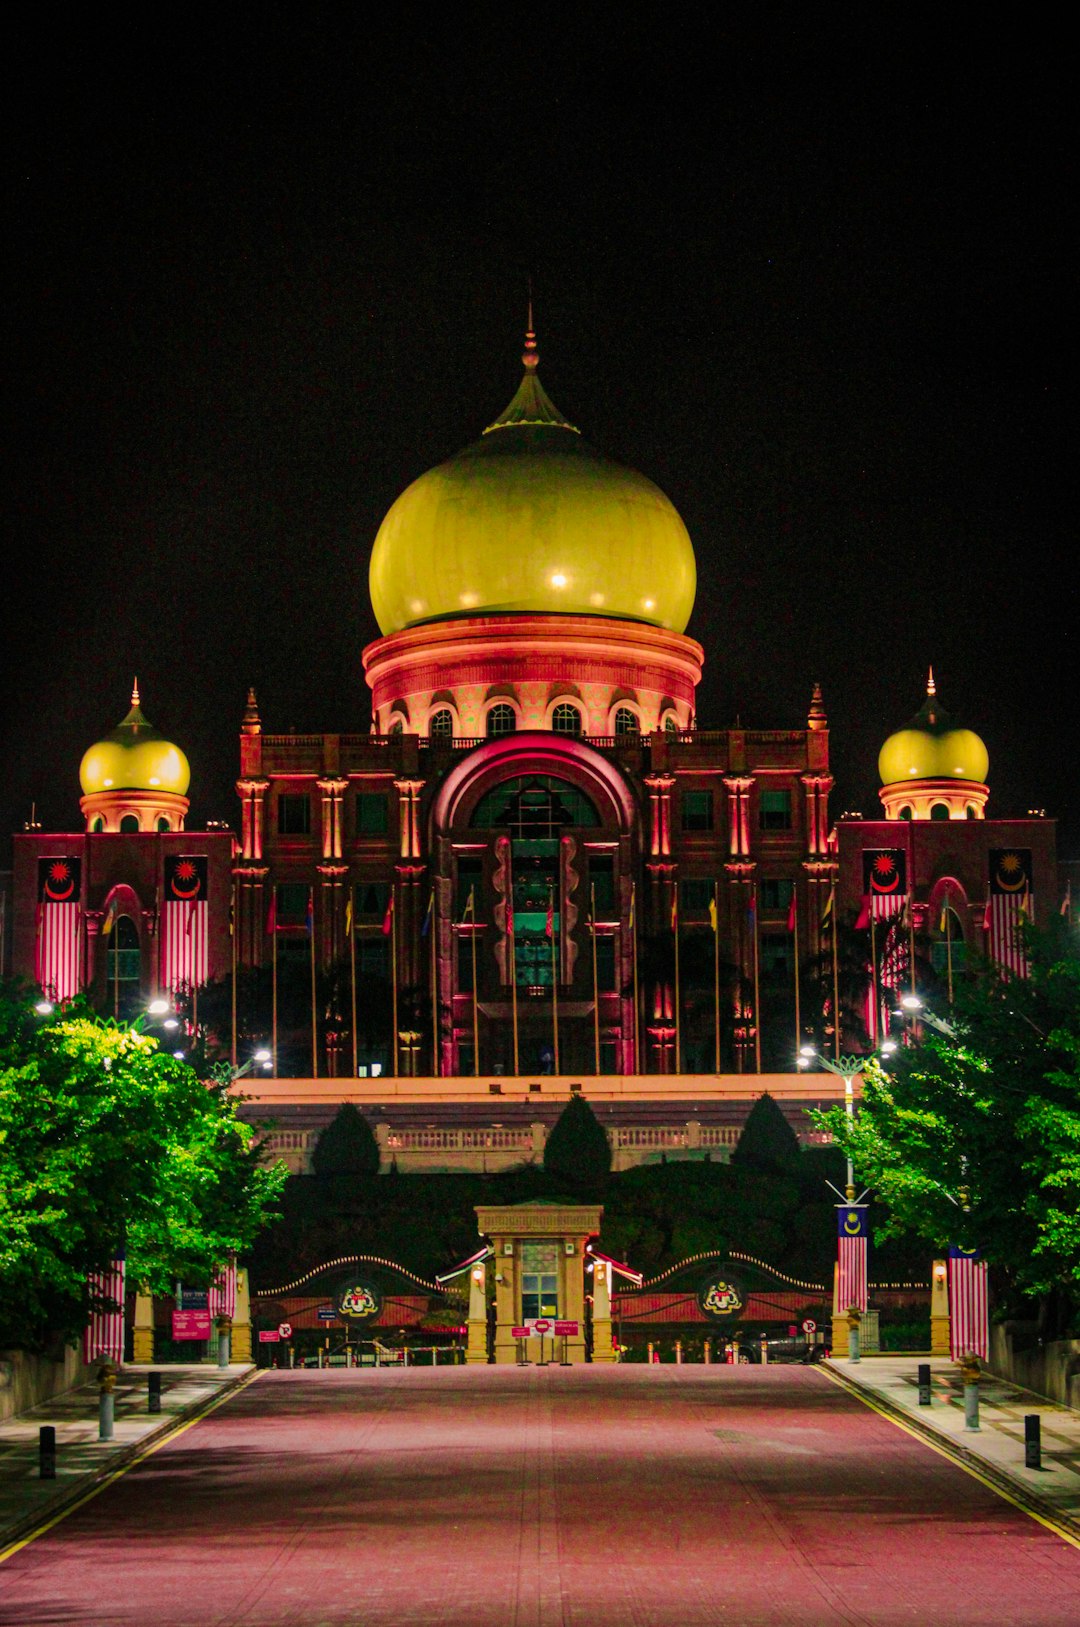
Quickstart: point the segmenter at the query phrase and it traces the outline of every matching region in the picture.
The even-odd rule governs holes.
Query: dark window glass
[[[389,882],[373,881],[369,882],[358,882],[355,887],[355,916],[358,922],[369,925],[377,920],[381,923],[384,919],[389,902],[391,887]]]
[[[107,941],[108,947],[107,973],[110,986],[115,982],[138,982],[140,975],[140,965],[141,957],[137,929],[129,916],[121,915],[116,920]]]
[[[396,717],[391,722],[388,731],[389,736],[400,736],[403,732],[403,721],[400,717]]]
[[[309,794],[304,793],[288,793],[279,795],[277,803],[277,821],[278,833],[283,836],[308,835],[311,830],[311,806]]]
[[[912,808],[906,804],[900,810],[899,817],[903,820],[909,821],[913,818]]]
[[[160,817],[157,822],[157,830],[160,832],[167,832],[170,828],[168,819],[164,817]]]
[[[390,974],[389,956],[390,950],[390,939],[380,934],[358,938],[356,953],[358,982],[368,978],[377,978],[389,982]]]
[[[790,878],[765,877],[760,880],[760,902],[763,911],[770,913],[785,911],[790,907],[794,884]]]
[[[569,782],[549,776],[532,776],[503,781],[480,800],[470,821],[474,828],[505,828],[515,837],[540,839],[557,836],[563,827],[596,828],[601,822],[596,807],[586,795]]]
[[[613,855],[591,855],[589,859],[589,881],[594,893],[597,911],[601,918],[609,918],[616,907],[614,860]]]
[[[664,721],[664,732],[674,734],[679,733],[677,720],[674,716],[669,714]]]
[[[760,946],[760,974],[763,982],[770,984],[785,984],[791,981],[793,976],[793,947],[790,935],[762,934]]]
[[[931,810],[931,819],[934,821],[947,821],[950,817],[948,805],[939,802],[932,805]]]
[[[487,714],[486,721],[486,732],[489,737],[493,737],[508,734],[516,731],[517,725],[517,717],[513,707],[504,703],[500,703],[491,707]]]
[[[679,889],[680,903],[685,913],[698,915],[707,913],[710,901],[714,898],[714,882],[707,878],[686,878],[681,881]]]
[[[579,735],[582,731],[582,716],[580,710],[574,705],[567,703],[563,703],[555,706],[552,715],[552,728],[554,732],[566,735]]]
[[[307,884],[302,882],[278,883],[276,890],[276,901],[277,923],[278,927],[303,926],[306,922],[308,897],[310,889]]]
[[[356,831],[358,836],[363,837],[382,836],[387,834],[389,826],[389,807],[387,795],[377,792],[359,792],[356,798]]]
[[[791,792],[784,790],[765,790],[760,793],[759,806],[759,828],[763,831],[786,831],[792,829]]]
[[[628,708],[618,708],[615,714],[614,723],[614,732],[616,736],[634,736],[640,734],[640,722],[635,712]]]
[[[122,816],[119,828],[121,833],[135,833],[139,831],[139,821],[137,816],[129,814]]]
[[[471,993],[473,986],[472,948],[471,933],[466,932],[457,935],[457,990],[462,993]],[[480,947],[477,945],[477,957],[479,962]]]
[[[597,984],[600,993],[610,992],[616,988],[616,965],[615,938],[610,934],[599,933],[596,940]]]
[[[429,723],[429,737],[434,738],[452,738],[454,731],[453,713],[447,708],[443,708],[435,712],[431,717]]]
[[[713,798],[711,790],[688,790],[681,793],[681,823],[683,831],[710,831],[713,827]]]

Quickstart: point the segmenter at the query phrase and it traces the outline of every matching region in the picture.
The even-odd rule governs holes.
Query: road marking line
[[[960,1457],[949,1442],[932,1440],[920,1431],[879,1404],[858,1388],[822,1364],[815,1364],[815,1369],[847,1393],[925,1446],[941,1455],[1029,1517],[1043,1525],[1071,1545],[1080,1549],[1080,1539],[1052,1518],[1039,1512],[989,1478]]]
[[[258,1378],[265,1369],[258,1369],[222,1394],[218,1395],[191,1417],[183,1420],[129,1460],[111,1472],[82,1495],[16,1541],[0,1551],[0,1564],[4,1563],[18,1552],[51,1530],[157,1451],[203,1420],[219,1407],[230,1400]]]

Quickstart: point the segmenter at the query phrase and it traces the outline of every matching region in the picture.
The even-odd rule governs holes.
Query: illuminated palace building
[[[705,652],[685,631],[696,594],[692,543],[674,506],[652,482],[596,453],[542,390],[531,331],[518,393],[474,445],[417,479],[392,505],[373,544],[369,590],[382,634],[362,655],[373,706],[370,734],[265,733],[253,692],[240,728],[239,831],[186,832],[188,773],[184,755],[149,726],[138,705],[82,761],[84,832],[63,837],[32,829],[15,839],[13,968],[63,996],[87,985],[103,1005],[206,983],[204,1010],[229,1011],[212,987],[236,965],[240,1032],[268,1043],[276,1010],[277,1073],[294,1077],[484,1079],[483,1091],[549,1075],[630,1079],[661,1076],[710,1077],[795,1070],[797,967],[805,990],[800,1029],[828,1046],[833,921],[875,929],[881,987],[862,1034],[844,1033],[845,1048],[881,1037],[882,990],[908,976],[916,935],[942,977],[974,949],[1022,971],[1017,914],[1055,907],[1058,885],[1052,820],[987,821],[987,752],[976,734],[953,727],[935,695],[881,750],[883,820],[830,819],[829,733],[821,692],[807,680],[808,715],[791,729],[699,728],[694,701]]]

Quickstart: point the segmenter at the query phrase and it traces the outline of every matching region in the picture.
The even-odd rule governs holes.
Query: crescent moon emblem
[[[1010,882],[1004,877],[999,869],[997,877],[997,881],[999,886],[1003,891],[1011,893],[1018,892],[1026,885],[1026,877],[1022,872],[1018,881],[1014,882]]]
[[[189,900],[197,897],[199,890],[199,879],[196,877],[194,884],[188,891],[179,886],[177,880],[174,878],[171,883],[171,888],[174,896],[185,900]]]
[[[74,890],[74,879],[69,877],[68,884],[63,890],[56,891],[47,881],[44,886],[44,893],[47,898],[53,901],[66,901],[72,897]]]
[[[850,1235],[855,1235],[859,1233],[860,1227],[860,1217],[856,1214],[849,1211],[845,1217],[844,1224],[845,1231]]]
[[[899,884],[899,874],[894,872],[892,880],[884,883],[878,881],[877,877],[871,876],[871,890],[878,893],[889,893],[895,891]]]

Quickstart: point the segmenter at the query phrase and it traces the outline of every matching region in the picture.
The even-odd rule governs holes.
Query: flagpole
[[[507,864],[507,874],[508,888],[507,903],[509,930],[509,960],[511,989],[514,1074],[516,1078],[519,1073],[519,1041],[516,973],[516,933],[512,863],[512,849],[508,847]]]
[[[277,938],[276,893],[272,901],[271,913],[273,917],[272,938],[272,1049],[274,1078],[278,1077],[278,997],[277,974]]]
[[[762,1054],[761,1045],[760,975],[758,918],[756,894],[756,884],[752,882],[752,912],[754,988],[755,1040],[755,1072],[760,1075]]]
[[[639,1016],[638,944],[637,939],[636,904],[636,881],[631,881],[631,932],[633,987],[633,1031],[635,1072],[640,1075],[641,1071]]]
[[[792,928],[794,955],[796,1053],[797,1057],[802,1043],[801,1024],[801,1011],[799,945],[797,893],[793,891],[792,906]]]
[[[874,1050],[878,1049],[880,1019],[878,981],[876,957],[876,921],[872,898],[869,902],[870,922],[872,991],[873,1007],[872,1013],[873,1019],[871,1038]]]
[[[679,935],[678,878],[673,880],[673,897],[672,920],[674,936],[675,998],[674,1018],[675,1030],[675,1073],[681,1075],[681,997]]]
[[[391,882],[391,959],[392,981],[392,1024],[393,1030],[392,1043],[393,1075],[396,1079],[399,1074],[398,1007],[397,929],[396,898],[395,884]]]
[[[236,930],[236,884],[234,879],[232,883],[230,899],[231,978],[231,1040],[230,1059],[233,1070],[237,1067],[237,957]]]
[[[350,894],[346,910],[346,924],[349,938],[350,958],[352,1059],[352,1077],[354,1081],[358,1076],[357,992],[356,977],[356,957],[355,924],[353,906],[352,883],[350,882]]]
[[[835,879],[830,889],[830,923],[832,943],[833,1001],[834,1033],[834,1057],[838,1062],[841,1054],[841,1017],[839,1003],[838,950],[838,929],[835,896]]]
[[[943,914],[945,918],[947,958],[947,978],[948,1000],[949,1004],[953,1004],[953,973],[951,927],[951,913],[948,903],[948,894],[946,893],[943,900]]]
[[[554,888],[549,888],[549,902],[551,921],[551,950],[553,989],[553,1026],[554,1048],[554,1072],[557,1077],[560,1071],[559,1025],[558,1008],[558,989],[559,973],[554,908]]]
[[[431,917],[429,929],[431,939],[430,956],[433,1054],[433,1076],[438,1077],[441,1073],[438,1038],[439,1030],[438,988],[437,969],[437,920],[435,910],[435,894],[433,881],[431,901]]]
[[[600,1073],[600,1027],[598,981],[595,885],[590,883],[590,903],[592,942],[592,964],[594,1007],[594,1072],[597,1077]]]
[[[720,991],[719,968],[720,964],[719,947],[719,912],[718,883],[714,878],[713,893],[712,922],[714,937],[714,1011],[715,1071],[718,1077],[721,1072],[720,1001]]]
[[[313,889],[309,889],[308,922],[308,929],[310,948],[310,984],[312,1059],[312,1078],[318,1078],[318,1046],[316,1000],[316,958]]]
[[[475,902],[474,889],[470,888],[469,900],[472,989],[472,1003],[474,1054],[474,1076],[479,1076],[479,1038],[478,1015],[477,973]]]

